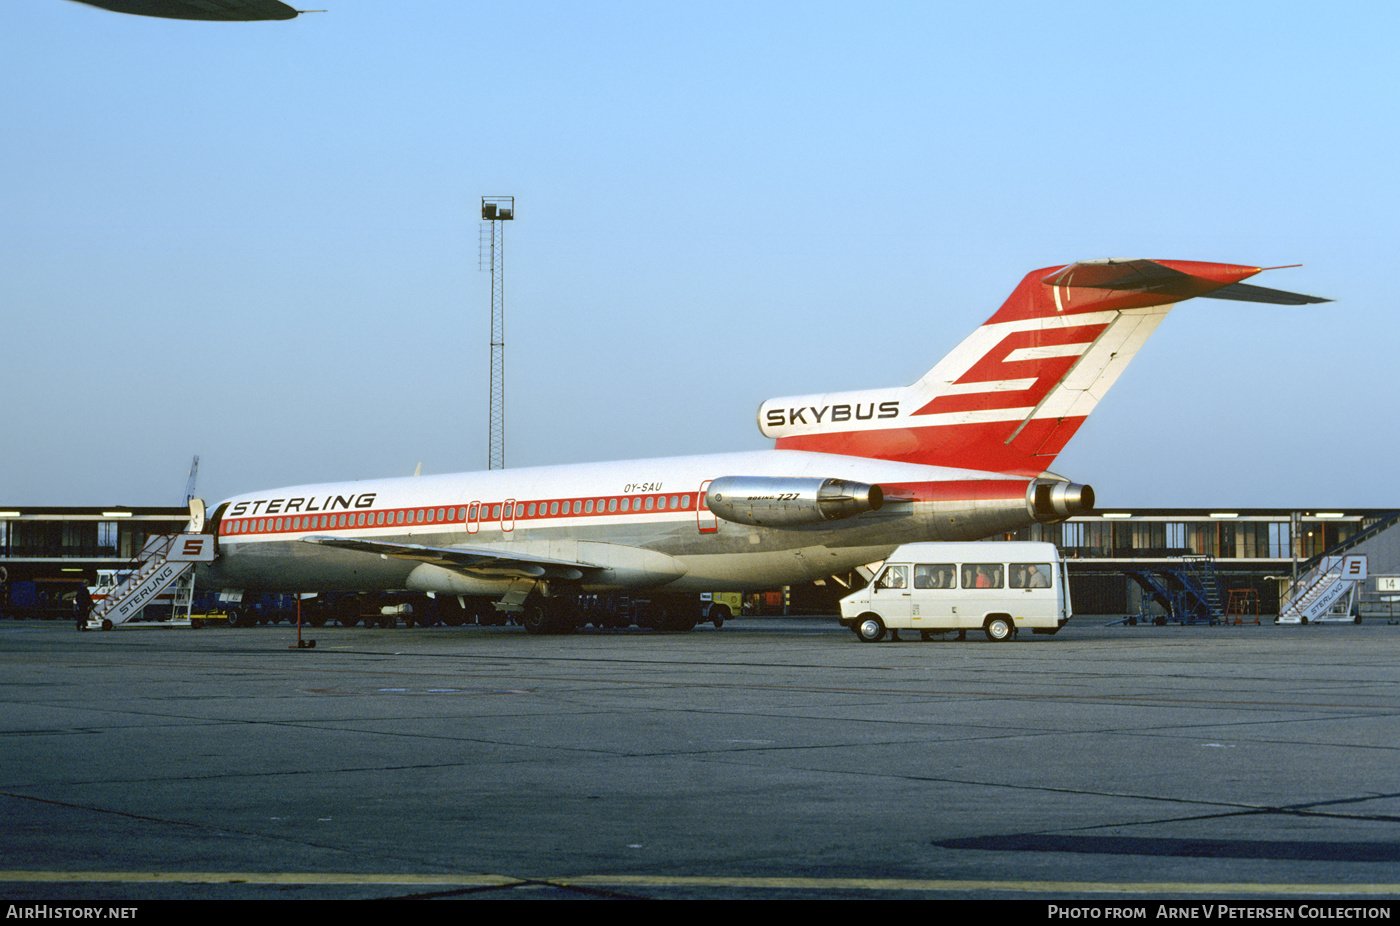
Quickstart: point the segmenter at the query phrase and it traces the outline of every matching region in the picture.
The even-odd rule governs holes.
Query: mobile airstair
[[[1358,587],[1367,577],[1367,558],[1365,554],[1348,554],[1324,557],[1294,585],[1289,596],[1282,602],[1276,623],[1291,623],[1352,622],[1353,605]]]
[[[1143,589],[1143,613],[1113,623],[1143,623],[1164,624],[1170,621],[1182,624],[1214,625],[1225,621],[1225,609],[1222,599],[1222,587],[1213,557],[1202,555],[1185,555],[1156,563],[1137,565],[1123,571]],[[1155,600],[1168,610],[1168,616],[1153,616],[1151,606]]]
[[[194,572],[196,564],[213,562],[216,557],[214,535],[202,533],[204,518],[203,503],[197,499],[191,501],[191,518],[184,534],[149,536],[141,551],[139,566],[97,602],[89,613],[84,629],[108,630],[140,621],[145,608],[164,593],[174,588],[169,618],[153,623],[163,626],[190,626],[193,600]],[[149,626],[154,622],[141,622]]]

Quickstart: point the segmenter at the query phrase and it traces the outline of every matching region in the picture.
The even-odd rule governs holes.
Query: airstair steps
[[[1151,598],[1144,606],[1143,619],[1150,619],[1150,601],[1158,602],[1168,609],[1171,620],[1185,624],[1215,624],[1224,620],[1224,604],[1218,572],[1212,556],[1188,555],[1182,557],[1125,570]]]
[[[1303,576],[1295,586],[1295,593],[1280,608],[1278,623],[1309,623],[1325,619],[1344,596],[1354,592],[1358,583],[1366,578],[1366,556],[1361,554],[1326,557],[1313,569]]]
[[[215,557],[213,535],[184,533],[175,535],[156,535],[149,538],[143,546],[140,566],[126,579],[93,608],[88,617],[87,627],[106,629],[134,620],[156,597],[187,576],[192,579],[192,571],[198,562],[212,562]],[[179,597],[187,612],[192,592],[192,585]]]

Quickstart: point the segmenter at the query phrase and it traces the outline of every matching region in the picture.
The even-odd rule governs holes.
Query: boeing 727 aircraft
[[[1182,261],[1104,260],[1040,269],[1029,273],[996,313],[911,386],[769,400],[759,409],[759,427],[777,446],[765,451],[310,485],[240,495],[221,503],[201,530],[216,536],[217,559],[200,570],[200,585],[223,590],[300,591],[416,591],[489,598],[500,611],[522,612],[527,630],[545,632],[573,628],[578,593],[645,590],[656,610],[648,622],[661,627],[691,626],[668,593],[755,589],[811,581],[883,559],[898,545],[911,542],[971,540],[1089,512],[1094,492],[1046,470],[1173,305],[1194,296],[1296,305],[1327,301],[1242,283],[1262,268]]]

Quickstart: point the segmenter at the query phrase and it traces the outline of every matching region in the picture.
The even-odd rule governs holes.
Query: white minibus
[[[899,546],[879,569],[872,583],[841,599],[841,624],[852,629],[863,642],[877,642],[885,638],[887,631],[918,630],[925,641],[935,634],[957,631],[961,640],[969,629],[982,629],[990,641],[1009,640],[1023,628],[1050,634],[1057,632],[1072,616],[1066,568],[1053,544],[1041,542],[970,542],[966,543],[916,543]]]

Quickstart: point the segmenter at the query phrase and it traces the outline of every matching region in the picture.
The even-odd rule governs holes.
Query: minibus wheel
[[[994,616],[987,619],[985,626],[985,634],[990,641],[997,642],[1009,640],[1015,631],[1010,619],[1004,616]]]
[[[858,619],[854,627],[855,632],[862,642],[873,643],[884,639],[886,632],[886,628],[878,615],[872,614],[865,614]]]

